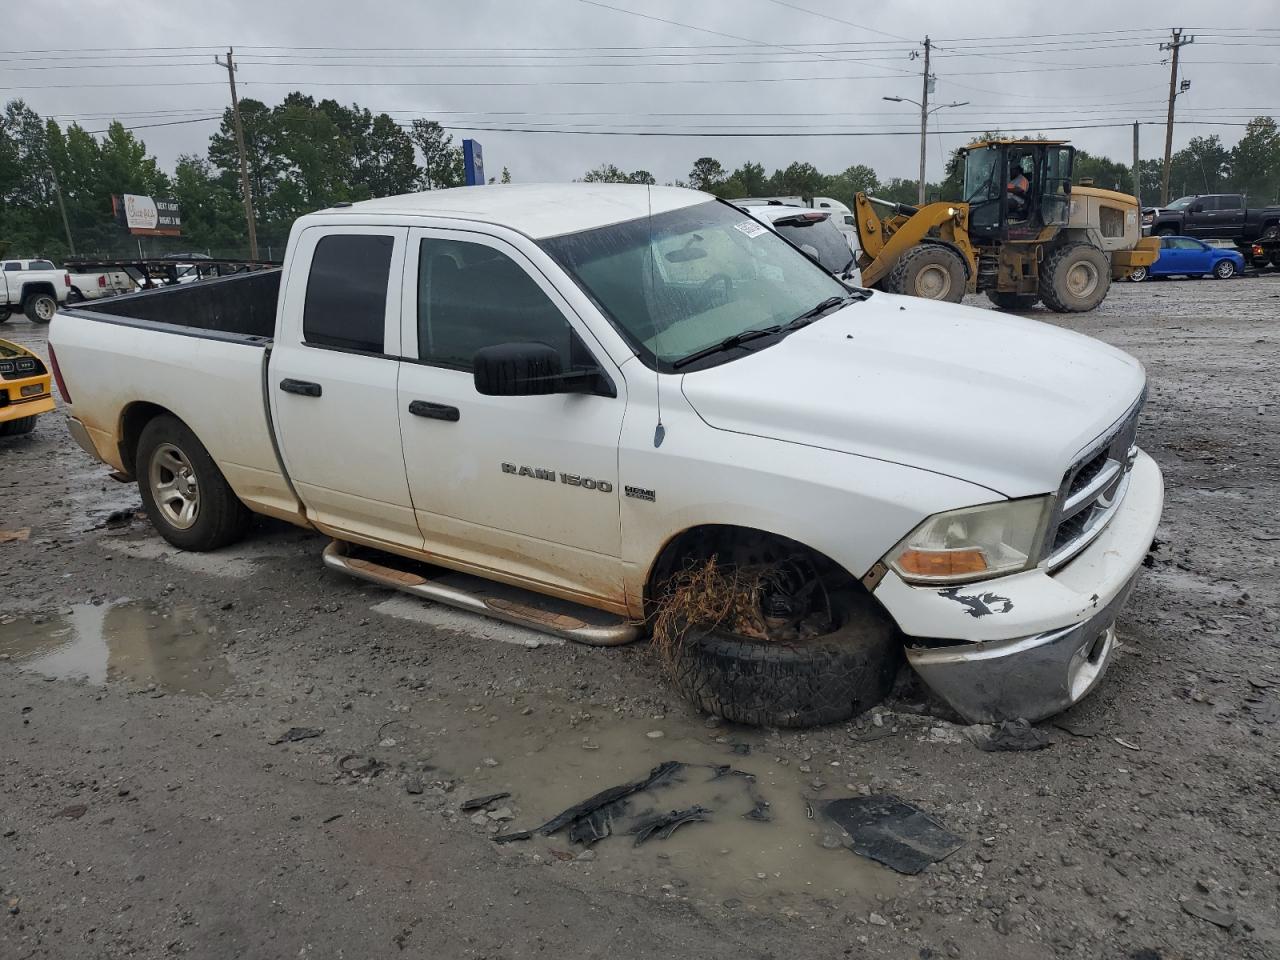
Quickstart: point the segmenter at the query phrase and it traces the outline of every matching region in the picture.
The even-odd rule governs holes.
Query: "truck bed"
[[[281,273],[278,268],[217,279],[201,281],[145,291],[94,303],[88,312],[121,322],[140,322],[186,328],[190,333],[224,334],[270,341],[273,336]]]
[[[136,469],[127,448],[130,418],[135,410],[161,408],[184,422],[198,436],[238,496],[252,509],[294,521],[300,509],[279,458],[265,393],[267,368],[273,337],[280,271],[272,270],[123,296],[61,311],[55,316],[49,338],[68,389],[68,413],[81,422],[100,457],[127,475]]]

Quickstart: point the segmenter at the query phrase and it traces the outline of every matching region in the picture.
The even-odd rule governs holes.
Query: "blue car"
[[[1190,277],[1198,277],[1210,274],[1219,279],[1228,279],[1243,271],[1245,264],[1243,256],[1236,250],[1214,247],[1195,238],[1180,236],[1162,236],[1160,240],[1161,248],[1157,260],[1149,267],[1139,267],[1130,273],[1130,280],[1141,281],[1150,277],[1179,275]]]

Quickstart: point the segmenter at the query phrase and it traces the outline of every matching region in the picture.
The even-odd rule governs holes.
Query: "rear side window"
[[[390,263],[394,244],[393,236],[339,234],[323,237],[315,247],[306,292],[303,321],[303,335],[305,343],[378,353],[384,352],[385,315]]]
[[[830,273],[840,273],[851,265],[853,255],[849,244],[836,225],[827,218],[811,220],[801,216],[774,221],[777,232],[817,259]]]
[[[52,262],[45,260],[36,260],[31,262],[28,269],[33,270],[52,270],[56,269]]]
[[[1219,198],[1218,209],[1223,210],[1238,210],[1244,207],[1243,197],[1239,195],[1224,195]]]
[[[475,353],[485,347],[514,342],[539,342],[558,349],[564,369],[573,367],[570,326],[561,311],[518,263],[492,247],[471,242],[431,238],[421,240],[418,273],[418,353],[422,361],[464,370],[471,370]]]

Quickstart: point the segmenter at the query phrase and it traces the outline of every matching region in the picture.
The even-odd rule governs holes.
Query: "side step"
[[[616,646],[634,641],[640,634],[640,624],[581,605],[441,568],[430,568],[432,577],[389,565],[397,562],[422,569],[424,565],[392,555],[368,551],[334,539],[323,551],[325,566],[349,575],[426,599],[580,643],[597,646]]]

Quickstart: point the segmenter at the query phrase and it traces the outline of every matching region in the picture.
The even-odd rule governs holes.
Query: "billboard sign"
[[[484,185],[486,181],[484,173],[482,146],[478,141],[471,139],[463,139],[463,146],[465,177],[465,185]]]
[[[137,195],[112,195],[113,211],[118,222],[125,226],[131,234],[157,236],[181,236],[181,220],[177,200]]]

